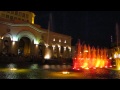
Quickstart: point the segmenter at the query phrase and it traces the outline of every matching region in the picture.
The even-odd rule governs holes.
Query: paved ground
[[[78,71],[72,70],[72,66],[70,65],[47,65],[31,64],[16,64],[10,63],[12,64],[1,64],[0,67],[0,79],[120,79],[120,71],[113,69],[94,69],[84,70],[82,69]],[[63,70],[68,72],[68,74],[63,74]],[[64,72],[65,73],[67,72]]]

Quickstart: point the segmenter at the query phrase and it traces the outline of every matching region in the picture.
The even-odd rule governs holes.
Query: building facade
[[[6,54],[10,53],[15,55],[19,55],[28,56],[33,55],[38,56],[42,56],[47,59],[52,58],[60,58],[58,57],[65,58],[71,58],[71,40],[72,40],[71,36],[66,35],[50,31],[46,29],[41,28],[41,26],[34,23],[35,14],[31,12],[25,11],[0,11],[0,51],[2,54]]]
[[[12,21],[13,20],[18,20],[31,23],[31,24],[35,24],[34,23],[35,14],[33,12],[25,11],[0,11],[0,17],[6,19],[8,19]]]

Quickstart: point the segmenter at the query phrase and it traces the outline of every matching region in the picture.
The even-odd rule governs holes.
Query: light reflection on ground
[[[92,69],[86,70],[82,69],[78,70],[73,70],[71,65],[44,65],[34,64],[30,64],[24,65],[26,64],[18,65],[14,65],[16,66],[11,68],[13,69],[12,71],[8,64],[6,65],[0,65],[0,79],[120,79],[120,71],[115,69],[100,69],[102,68],[96,69]],[[63,71],[66,71],[70,73],[68,74],[63,74]]]

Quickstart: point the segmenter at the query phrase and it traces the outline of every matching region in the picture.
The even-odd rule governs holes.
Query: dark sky
[[[35,23],[40,25],[44,28],[48,28],[48,24],[49,16],[50,12],[52,13],[52,25],[53,29],[52,31],[68,35],[72,36],[72,45],[74,45],[76,44],[78,39],[83,43],[83,42],[88,45],[89,43],[89,45],[97,47],[97,46],[102,47],[107,47],[109,48],[111,44],[110,36],[112,35],[113,37],[113,41],[115,41],[115,24],[120,21],[120,11],[35,11],[33,12],[36,14]]]

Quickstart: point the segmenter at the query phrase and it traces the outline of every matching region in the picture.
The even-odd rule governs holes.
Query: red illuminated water
[[[76,47],[76,52],[73,58],[73,69],[78,70],[80,70],[82,68],[86,69],[93,68],[93,69],[100,68],[106,68],[113,67],[111,65],[111,61],[108,59],[107,54],[107,50],[105,49],[101,49],[97,48],[97,49],[93,47],[91,47],[88,45],[89,46],[85,45],[81,45],[79,40]]]

